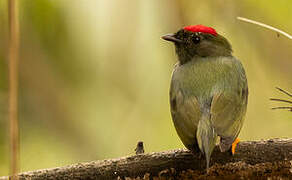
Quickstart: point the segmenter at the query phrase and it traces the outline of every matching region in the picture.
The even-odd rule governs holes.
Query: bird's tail
[[[197,132],[196,137],[197,135],[198,144],[201,151],[205,156],[207,165],[207,169],[209,168],[209,164],[211,155],[214,148],[216,144],[217,135],[214,130],[214,129],[211,125],[210,118],[210,114],[208,113],[205,114],[204,113],[198,124]]]

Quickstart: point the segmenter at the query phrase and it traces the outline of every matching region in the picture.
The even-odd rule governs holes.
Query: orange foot
[[[236,138],[234,142],[232,144],[232,149],[231,150],[233,156],[235,153],[236,147],[239,142],[240,142],[239,138]]]

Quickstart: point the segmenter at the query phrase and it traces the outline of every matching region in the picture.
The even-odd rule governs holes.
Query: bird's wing
[[[197,151],[197,146],[196,137],[197,127],[201,114],[199,105],[197,99],[194,97],[185,97],[180,90],[176,93],[176,95],[171,97],[171,102],[170,100],[171,107],[171,111],[173,122],[175,126],[177,132],[180,137],[180,138],[186,147],[191,150]]]
[[[248,90],[246,76],[245,78],[245,73],[240,63],[239,69],[236,67],[237,73],[233,73],[233,78],[225,85],[229,87],[227,87],[221,92],[214,94],[211,104],[210,112],[211,116],[211,122],[216,132],[220,137],[220,145],[221,151],[225,151],[229,149],[234,141],[237,137],[240,131],[243,124],[244,116],[246,111],[247,103]],[[238,73],[238,76],[234,75]]]
[[[170,91],[170,97],[171,113],[173,121],[174,124],[177,132],[184,145],[189,149],[195,151],[199,150],[198,149],[196,138],[197,128],[198,123],[201,115],[200,108],[198,101],[195,96],[186,95],[180,88],[179,83],[178,85],[177,81],[172,81]]]

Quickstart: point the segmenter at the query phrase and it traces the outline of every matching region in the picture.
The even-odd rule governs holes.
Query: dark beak
[[[182,43],[183,41],[179,39],[175,38],[175,34],[168,34],[161,37],[161,38],[167,41],[175,42],[178,43]]]

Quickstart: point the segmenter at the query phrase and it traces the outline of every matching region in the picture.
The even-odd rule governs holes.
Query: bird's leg
[[[197,155],[198,155],[198,157],[200,160],[203,156],[204,155],[201,151],[197,143],[196,143],[190,148],[189,148],[192,153],[192,154]]]
[[[201,159],[202,159],[202,158],[204,154],[200,151],[198,153],[198,158]]]
[[[230,150],[232,155],[236,154],[235,153],[236,148],[237,144],[241,141],[240,140],[239,138],[236,138],[234,142],[233,142],[231,147]]]

